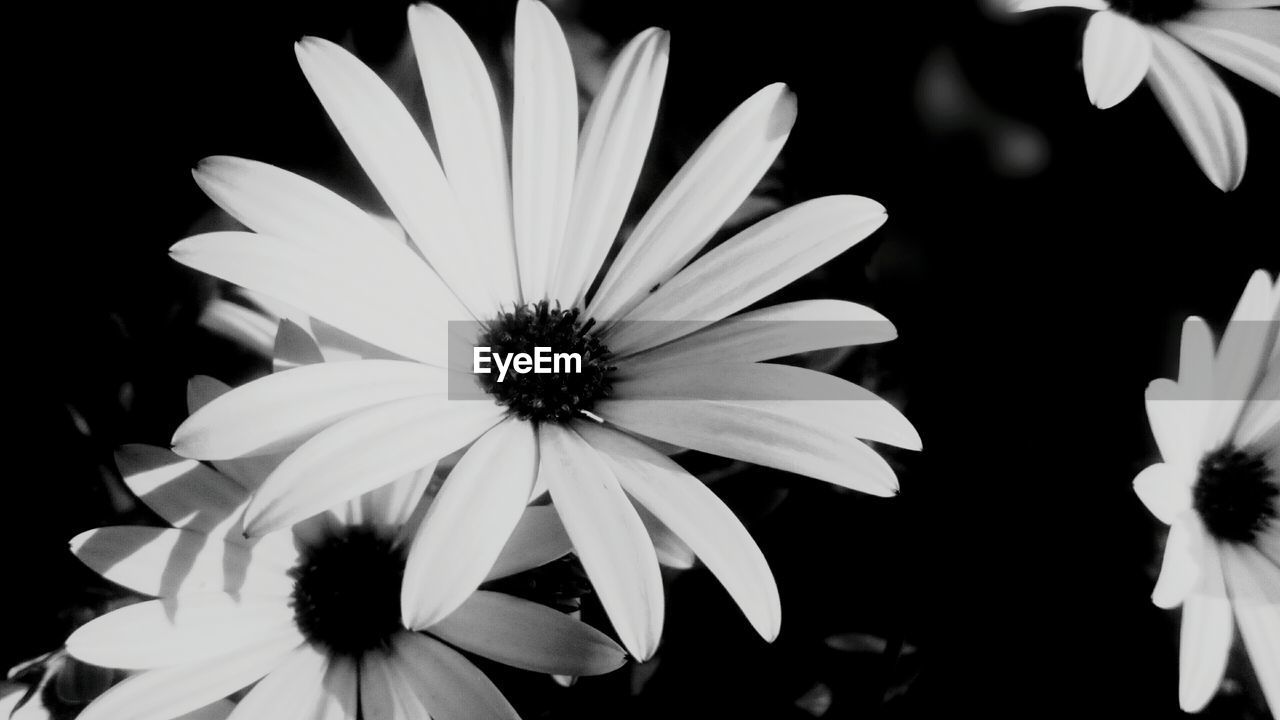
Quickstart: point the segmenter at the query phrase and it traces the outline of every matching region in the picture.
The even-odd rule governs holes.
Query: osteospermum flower
[[[623,664],[624,651],[602,633],[554,609],[488,589],[471,592],[453,613],[428,627],[408,629],[401,623],[400,591],[408,542],[432,513],[424,494],[431,472],[416,473],[284,530],[247,540],[243,533],[243,511],[256,484],[251,463],[223,464],[221,470],[177,456],[164,448],[138,445],[124,447],[116,457],[127,485],[172,527],[106,527],[84,533],[71,542],[76,556],[107,579],[156,598],[114,611],[85,624],[67,640],[68,652],[87,663],[139,671],[91,703],[79,717],[89,720],[168,720],[256,683],[231,714],[231,720],[357,718],[357,705],[365,718],[516,718],[516,713],[495,686],[459,649],[529,671],[576,675],[605,673]],[[498,580],[559,558],[571,549],[552,509],[533,507],[521,518],[506,550],[486,572],[486,580]],[[198,398],[225,389],[208,380],[192,385]]]
[[[1016,12],[1053,7],[1077,7],[1096,11],[1089,20],[1084,37],[1082,65],[1088,97],[1099,108],[1109,108],[1127,98],[1145,77],[1205,175],[1222,191],[1233,190],[1243,178],[1247,155],[1247,138],[1241,110],[1224,83],[1196,53],[1276,94],[1280,94],[1280,11],[1265,9],[1279,4],[1270,0],[1025,0],[1011,0]]]
[[[1192,317],[1184,324],[1178,380],[1156,379],[1147,390],[1147,412],[1163,461],[1146,468],[1134,481],[1135,490],[1150,511],[1171,527],[1153,600],[1161,607],[1183,606],[1180,669],[1180,705],[1185,711],[1197,712],[1212,698],[1223,676],[1233,635],[1233,616],[1272,711],[1280,709],[1280,344],[1275,333],[1280,319],[1280,288],[1261,270],[1250,279],[1215,354],[1211,332],[1200,318]]]
[[[443,484],[405,574],[406,625],[424,627],[447,615],[483,577],[531,497],[546,489],[623,644],[641,660],[655,652],[665,609],[657,555],[642,516],[648,513],[685,542],[721,581],[762,636],[773,640],[781,624],[777,589],[763,556],[742,525],[708,488],[661,452],[651,440],[767,465],[879,495],[892,495],[898,483],[890,466],[858,437],[918,449],[917,432],[895,408],[854,384],[806,369],[758,362],[809,350],[889,340],[895,330],[882,316],[858,304],[831,300],[796,302],[730,317],[852,246],[885,222],[884,208],[867,198],[844,196],[815,199],[761,221],[690,263],[773,163],[796,118],[795,98],[784,85],[769,85],[745,101],[720,124],[650,207],[605,270],[650,141],[667,66],[668,36],[658,28],[644,31],[621,50],[579,132],[576,84],[565,39],[551,13],[540,2],[521,0],[516,14],[511,162],[495,95],[479,55],[458,25],[431,4],[410,8],[409,20],[440,158],[392,91],[345,49],[321,39],[305,38],[296,47],[303,74],[410,239],[406,245],[347,201],[293,173],[252,161],[216,156],[200,163],[194,177],[212,199],[252,230],[189,237],[172,248],[177,261],[277,299],[378,348],[384,357],[301,367],[244,385],[193,415],[174,435],[176,452],[212,461],[294,449],[256,493],[247,510],[246,530],[254,535],[278,528],[470,446]],[[483,388],[480,401],[448,393],[450,337],[463,347],[549,347],[584,358],[580,371],[462,379]],[[449,584],[432,583],[427,568],[448,568]]]

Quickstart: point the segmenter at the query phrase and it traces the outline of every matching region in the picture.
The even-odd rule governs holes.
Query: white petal
[[[541,474],[545,476],[552,498],[579,557],[614,627],[626,648],[641,661],[649,659],[656,650],[664,618],[664,601],[662,580],[655,552],[646,530],[612,471],[598,452],[570,429],[555,425],[544,425],[540,428]]]
[[[229,720],[339,720],[356,717],[355,668],[341,670],[341,666],[351,661],[335,657],[332,662],[329,657],[308,644],[303,644],[262,680],[241,700]]]
[[[67,640],[67,651],[78,659],[98,666],[134,670],[179,665],[202,661],[253,645],[263,637],[288,633],[293,627],[293,611],[284,598],[239,598],[225,593],[203,593],[168,599],[146,601],[124,607],[98,617],[77,629]]]
[[[364,522],[374,526],[394,531],[408,523],[432,480],[434,467],[423,469],[407,475],[395,481],[364,494],[353,500],[361,504],[361,515]]]
[[[1192,512],[1185,512],[1172,523],[1166,543],[1160,573],[1152,595],[1153,603],[1159,607],[1167,609],[1181,605],[1200,580],[1203,552],[1208,539],[1198,517]]]
[[[286,574],[290,566],[281,555],[281,549],[275,540],[265,544],[233,544],[192,531],[149,527],[122,526],[101,528],[81,533],[71,541],[71,551],[84,563],[107,579],[144,594],[169,596],[205,592],[234,592],[286,596],[292,589],[292,582]]]
[[[635,508],[646,528],[653,543],[658,561],[662,566],[678,569],[689,569],[696,563],[696,556],[694,552],[675,532],[641,504],[635,504]]]
[[[407,686],[418,695],[422,704],[428,708],[434,720],[519,720],[517,713],[495,685],[478,668],[459,653],[432,638],[414,633],[401,633],[392,638],[396,655],[395,669],[405,678]]]
[[[338,44],[308,36],[294,46],[298,61],[311,87],[360,164],[418,249],[449,287],[472,312],[482,317],[492,314],[503,299],[498,294],[499,289],[489,285],[482,264],[485,259],[474,253],[457,201],[432,150],[408,111],[376,74]]]
[[[1202,545],[1202,570],[1199,587],[1187,598],[1183,606],[1180,654],[1179,705],[1185,712],[1198,712],[1206,705],[1216,692],[1224,675],[1233,634],[1232,612],[1223,581],[1223,574],[1217,544],[1211,541]]]
[[[1194,397],[1187,388],[1164,378],[1150,382],[1145,392],[1145,406],[1152,433],[1164,461],[1180,466],[1191,466],[1198,462],[1203,451],[1201,440],[1207,413],[1212,407],[1206,396]]]
[[[709,401],[744,405],[764,413],[784,413],[813,424],[829,425],[828,434],[842,434],[915,450],[921,449],[921,438],[916,430],[897,408],[860,386],[832,375],[799,367],[766,363],[721,362],[714,364],[663,369],[635,376],[621,375],[614,382],[611,398],[619,402],[665,400],[693,402]]]
[[[1267,702],[1273,712],[1280,709],[1280,567],[1272,564],[1251,547],[1244,544],[1228,548],[1224,557],[1226,568],[1226,578],[1231,591],[1233,610],[1246,648]]]
[[[1276,325],[1271,297],[1271,278],[1265,271],[1259,270],[1253,274],[1247,284],[1223,334],[1215,360],[1214,373],[1214,407],[1206,428],[1206,447],[1216,447],[1226,441],[1235,438],[1246,403],[1262,378],[1275,339]]]
[[[318,342],[307,329],[288,319],[282,319],[276,333],[272,354],[274,372],[324,362],[325,358]]]
[[[558,259],[559,269],[550,295],[565,301],[567,305],[579,305],[603,263],[616,237],[630,203],[651,139],[666,75],[669,49],[669,34],[655,27],[639,34],[622,49],[612,64],[603,86],[591,107],[583,128],[565,249]]]
[[[243,305],[220,298],[215,298],[206,305],[198,321],[199,326],[224,337],[264,357],[270,357],[277,323],[276,319]]]
[[[883,207],[870,199],[853,196],[829,196],[805,202],[764,219],[707,253],[640,302],[609,334],[609,348],[619,356],[653,347],[698,329],[700,321],[707,324],[727,316],[780,289],[864,239],[887,220]]]
[[[896,338],[896,330],[890,321],[878,312],[858,304],[836,300],[810,300],[781,304],[734,316],[674,341],[620,360],[619,365],[626,373],[639,374],[659,368],[716,363],[730,357],[736,362],[755,362],[821,349],[884,342]]]
[[[489,401],[450,401],[444,398],[427,396],[396,401],[358,413],[321,431],[286,458],[255,494],[246,511],[245,526],[249,535],[258,535],[287,526],[320,511],[429,466],[442,457],[474,440],[500,420],[503,408]]]
[[[507,303],[518,298],[507,147],[495,92],[484,62],[464,31],[448,14],[434,5],[423,3],[409,7],[409,26],[443,166],[475,246],[469,250],[483,258],[489,285]]]
[[[511,417],[489,430],[477,440],[448,475],[429,508],[409,551],[401,594],[402,617],[407,628],[417,630],[426,629],[458,607],[485,579],[524,511],[531,493],[538,462],[536,434],[531,423]]]
[[[514,59],[514,92],[512,154],[513,213],[519,273],[524,301],[531,302],[546,299],[563,246],[574,182],[578,134],[577,86],[567,43],[553,15],[540,1],[523,0],[517,5]]]
[[[1151,57],[1151,39],[1143,26],[1123,15],[1109,11],[1102,11],[1092,15],[1086,28],[1083,47],[1083,68],[1089,100],[1100,109],[1110,108],[1129,96],[1141,82],[1150,67]]]
[[[688,448],[801,474],[874,495],[889,496],[897,491],[897,479],[892,469],[876,452],[847,433],[834,428],[822,408],[814,410],[797,403],[787,408],[776,402],[767,408],[761,403],[746,404],[716,401],[666,400],[611,400],[598,403],[595,412],[610,422],[635,433]]]
[[[233,231],[207,233],[187,238],[172,246],[170,256],[188,267],[270,296],[378,346],[403,356],[442,366],[447,363],[447,321],[471,318],[447,289],[407,247],[370,245],[357,251],[343,253],[275,236]]]
[[[379,650],[365,653],[360,657],[359,674],[359,700],[361,709],[360,720],[423,720],[428,718],[428,711],[413,684],[400,668],[404,663],[396,659],[394,655]]]
[[[1177,517],[1191,506],[1191,483],[1195,478],[1189,466],[1166,463],[1156,463],[1146,468],[1138,474],[1134,481],[1134,490],[1151,513],[1166,524],[1172,524]]]
[[[1280,95],[1280,11],[1272,10],[1225,11],[1221,10],[1198,10],[1188,15],[1182,20],[1168,23],[1164,26],[1172,35],[1212,60],[1275,94]]]
[[[1201,317],[1192,316],[1187,318],[1183,325],[1181,336],[1178,385],[1182,387],[1189,398],[1206,401],[1213,399],[1213,373],[1215,348],[1212,331]]]
[[[301,642],[296,633],[283,637],[264,638],[260,643],[202,663],[151,670],[127,679],[112,688],[92,703],[77,717],[81,720],[170,720],[176,716],[202,707],[248,685],[277,667]]]
[[[492,580],[505,577],[540,566],[558,559],[572,551],[572,544],[553,505],[529,506],[514,529],[485,580]]]
[[[1096,10],[1107,10],[1108,6],[1105,0],[1009,0],[1009,9],[1014,12],[1020,12],[1059,7],[1069,7]]]
[[[763,88],[739,106],[720,124],[674,177],[635,228],[610,267],[585,315],[607,322],[621,317],[645,296],[650,289],[667,281],[705,245],[712,235],[741,204],[773,162],[788,137],[796,116],[796,97],[785,85],[775,84]]]
[[[211,199],[241,223],[258,233],[339,249],[378,243],[389,246],[399,241],[370,215],[342,197],[308,179],[269,164],[230,156],[214,156],[203,159],[192,172],[196,183]]]
[[[1197,0],[1197,3],[1202,7],[1214,9],[1243,9],[1273,7],[1277,5],[1276,0]]]
[[[179,716],[173,720],[227,720],[236,707],[235,703],[225,698],[185,714]],[[15,717],[11,720],[24,720],[20,717]],[[323,720],[338,720],[327,718]]]
[[[211,534],[214,528],[225,524],[248,501],[248,494],[243,487],[206,465],[177,455],[167,449],[146,445],[135,444],[122,446],[115,453],[116,464],[127,486],[145,504],[173,526]]]
[[[725,587],[756,630],[767,641],[774,641],[780,629],[781,610],[777,587],[764,555],[743,525],[714,493],[700,481],[667,457],[638,441],[612,430],[584,423],[579,431],[585,440],[599,451],[616,474],[624,490],[682,538]]]
[[[625,662],[625,651],[602,632],[555,609],[498,592],[477,591],[452,614],[430,629],[430,633],[466,651],[515,667],[536,672],[582,676],[607,673],[620,667]]]
[[[1148,79],[1155,94],[1204,173],[1215,186],[1224,191],[1235,189],[1243,178],[1247,156],[1247,141],[1243,119],[1238,105],[1226,87],[1207,65],[1190,51],[1159,29],[1150,28],[1153,54]]]
[[[210,403],[189,417],[176,431],[173,440],[175,451],[183,456],[215,460],[255,454],[263,454],[284,449],[353,414],[393,401],[411,397],[445,395],[447,371],[408,361],[364,360],[341,363],[322,363],[273,374],[244,385]]]

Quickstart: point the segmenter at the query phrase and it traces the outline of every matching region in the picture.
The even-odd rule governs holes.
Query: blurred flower
[[[254,494],[244,522],[251,536],[275,530],[470,446],[440,489],[406,572],[407,620],[415,628],[447,616],[486,573],[529,499],[547,491],[623,644],[642,661],[654,654],[663,623],[664,600],[652,528],[665,525],[716,574],[763,638],[774,639],[781,623],[777,588],[762,554],[738,519],[707,487],[640,437],[766,465],[879,495],[895,492],[897,477],[883,458],[857,437],[917,449],[920,436],[894,407],[858,385],[801,368],[758,362],[805,351],[892,339],[893,325],[869,308],[835,300],[796,302],[729,318],[857,243],[885,222],[884,208],[865,197],[822,197],[762,220],[683,268],[742,203],[784,145],[796,116],[795,97],[782,85],[767,86],[738,107],[709,137],[651,207],[598,281],[632,195],[652,134],[667,65],[668,34],[650,28],[619,53],[579,135],[576,83],[566,42],[552,14],[538,2],[522,0],[516,14],[512,151],[509,164],[494,87],[476,50],[458,25],[434,5],[411,7],[409,21],[440,153],[439,162],[406,109],[374,72],[333,42],[307,37],[296,48],[303,74],[412,242],[406,246],[347,201],[310,181],[269,165],[227,157],[209,158],[196,169],[196,181],[213,200],[255,232],[212,233],[189,238],[173,247],[174,258],[191,267],[277,299],[381,349],[377,358],[302,367],[246,384],[196,413],[175,433],[175,449],[184,456],[216,460],[297,448]],[[459,401],[448,392],[450,333],[471,346],[546,346],[583,356],[582,372],[518,376],[505,384],[456,372],[483,399]],[[448,563],[454,584],[433,583],[430,563]],[[797,402],[799,386],[813,394]]]
[[[1192,50],[1272,92],[1280,95],[1280,11],[1264,9],[1278,4],[1268,0],[1042,0],[1011,0],[1015,12],[1054,7],[1075,7],[1095,10],[1084,33],[1083,69],[1088,97],[1097,108],[1110,108],[1129,96],[1145,77],[1207,178],[1222,191],[1233,190],[1243,179],[1247,155],[1247,139],[1241,110],[1224,83]]]
[[[1199,711],[1211,699],[1223,678],[1233,634],[1233,613],[1271,709],[1280,709],[1280,521],[1280,349],[1275,330],[1280,318],[1280,287],[1262,270],[1249,280],[1215,354],[1210,330],[1199,317],[1189,317],[1183,328],[1178,380],[1160,379],[1151,383],[1146,394],[1147,412],[1163,461],[1141,471],[1133,486],[1148,510],[1171,527],[1153,600],[1162,608],[1183,605],[1180,674],[1180,706],[1188,712]]]
[[[355,717],[357,701],[365,717],[431,717],[445,718],[514,718],[515,712],[492,682],[455,648],[523,669],[554,674],[595,675],[618,668],[625,652],[604,634],[551,607],[490,590],[471,591],[446,619],[407,627],[401,622],[401,588],[407,546],[431,521],[430,470],[408,476],[281,531],[247,540],[242,523],[247,502],[274,459],[255,458],[210,466],[176,456],[167,449],[133,444],[116,453],[124,480],[140,499],[173,527],[107,527],[83,533],[71,542],[76,556],[107,579],[156,599],[122,608],[87,623],[68,638],[68,652],[93,665],[142,671],[107,691],[79,716],[87,720],[166,720],[226,696],[261,679],[238,704],[232,718],[301,717]],[[551,508],[534,506],[525,513],[485,579],[498,580],[565,556],[571,547]],[[197,408],[228,388],[203,377],[191,383],[191,404]],[[431,578],[437,586],[449,583],[444,573]]]

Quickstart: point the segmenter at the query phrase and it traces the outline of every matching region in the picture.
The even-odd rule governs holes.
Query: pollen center
[[[1209,532],[1219,540],[1240,543],[1251,543],[1277,516],[1276,502],[1280,492],[1272,476],[1273,474],[1259,454],[1240,450],[1228,445],[1206,455],[1201,461],[1198,478],[1193,490],[1193,504]]]
[[[486,347],[487,371],[478,373],[481,386],[518,417],[535,422],[566,422],[591,410],[597,401],[608,396],[611,389],[612,355],[597,334],[592,333],[594,320],[581,321],[579,309],[564,310],[543,300],[501,314],[485,326],[476,347]]]
[[[1130,17],[1139,22],[1151,24],[1180,19],[1195,8],[1195,0],[1110,0],[1110,4],[1113,9]]]
[[[393,634],[401,629],[400,592],[405,562],[403,554],[393,546],[392,541],[364,528],[348,528],[339,534],[328,537],[320,544],[307,549],[298,564],[289,572],[295,582],[291,600],[297,626],[307,639],[337,654],[356,656],[373,649],[386,646]]]

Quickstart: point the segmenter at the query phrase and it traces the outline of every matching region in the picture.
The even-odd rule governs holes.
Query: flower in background
[[[358,703],[364,717],[513,718],[517,716],[498,688],[458,650],[535,672],[591,676],[612,670],[624,663],[624,651],[602,633],[550,607],[486,589],[471,592],[453,613],[429,626],[406,628],[401,622],[400,596],[408,546],[430,516],[429,471],[413,474],[282,530],[251,539],[244,537],[243,512],[269,461],[260,458],[211,466],[179,457],[162,448],[134,444],[117,452],[117,462],[130,489],[172,527],[106,527],[81,534],[71,544],[81,561],[113,582],[158,599],[124,607],[85,624],[67,640],[69,654],[93,665],[141,671],[104,693],[79,716],[85,720],[169,720],[256,683],[230,715],[233,720],[278,717],[317,718],[356,717]],[[522,516],[505,550],[486,572],[486,580],[496,581],[562,557],[571,547],[552,509],[534,507]],[[198,407],[227,388],[206,378],[192,382],[192,405]]]
[[[1212,698],[1224,674],[1233,634],[1233,615],[1272,711],[1280,709],[1280,345],[1277,341],[1277,325],[1280,321],[1280,286],[1261,270],[1249,280],[1215,354],[1211,332],[1201,318],[1190,317],[1183,327],[1178,380],[1160,379],[1150,384],[1146,396],[1147,413],[1163,460],[1143,470],[1134,481],[1135,490],[1150,512],[1171,527],[1153,600],[1161,607],[1183,606],[1180,670],[1180,705],[1185,711],[1197,712]]]
[[[916,449],[921,438],[896,408],[857,385],[811,370],[761,362],[815,349],[885,341],[895,336],[891,323],[867,307],[835,300],[794,302],[730,317],[841,253],[877,229],[887,217],[881,205],[860,196],[826,196],[774,214],[694,260],[766,172],[788,136],[796,115],[795,96],[782,84],[765,87],[738,107],[708,138],[642,217],[606,270],[606,259],[624,219],[651,137],[666,73],[669,37],[658,28],[644,31],[621,50],[580,130],[574,71],[561,29],[542,3],[521,0],[516,12],[511,162],[496,97],[480,55],[457,23],[427,3],[409,9],[409,23],[439,149],[439,160],[404,106],[376,74],[339,45],[308,37],[295,48],[303,72],[334,123],[411,240],[404,244],[349,202],[307,179],[262,163],[226,157],[207,158],[195,171],[196,182],[217,203],[254,232],[211,233],[185,239],[171,251],[179,262],[288,304],[377,348],[381,357],[300,367],[246,384],[195,413],[174,435],[176,452],[212,461],[292,450],[252,497],[244,529],[261,536],[469,447],[439,490],[405,576],[406,624],[427,627],[449,614],[483,578],[530,499],[547,491],[623,644],[642,661],[654,654],[663,622],[663,589],[647,514],[683,540],[721,581],[760,634],[771,641],[781,627],[778,593],[765,559],[739,520],[708,488],[656,448],[689,448],[794,472],[878,495],[894,494],[897,478],[885,459],[858,438]],[[587,358],[581,373],[519,376],[502,386],[485,379],[488,398],[458,400],[448,394],[450,321],[471,321],[462,345],[546,345]],[[450,582],[433,580],[444,567]]]
[[[1043,0],[1011,0],[1015,12],[1054,7],[1077,7],[1096,11],[1089,20],[1084,36],[1082,65],[1088,97],[1097,108],[1110,108],[1129,96],[1145,77],[1205,175],[1222,191],[1237,188],[1244,175],[1247,155],[1247,139],[1241,110],[1224,83],[1195,52],[1272,92],[1280,95],[1280,11],[1265,9],[1279,4],[1268,0]]]

